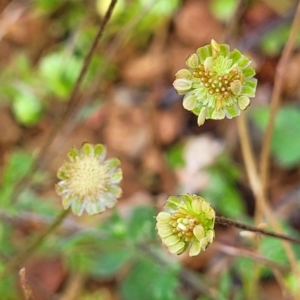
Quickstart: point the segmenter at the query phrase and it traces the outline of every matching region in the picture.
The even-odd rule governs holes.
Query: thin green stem
[[[100,39],[102,37],[107,24],[111,17],[114,8],[118,0],[111,0],[109,7],[100,25],[97,33],[89,50],[84,59],[82,67],[75,83],[72,90],[68,100],[68,104],[65,111],[58,117],[51,130],[45,142],[40,149],[33,165],[31,169],[26,176],[19,181],[16,186],[15,191],[12,197],[13,201],[15,201],[16,197],[30,181],[33,174],[42,162],[45,154],[59,132],[60,132],[63,125],[70,117],[75,109],[78,105],[80,98],[78,94],[80,88],[86,75],[94,53],[96,49]]]
[[[33,242],[26,247],[23,251],[16,256],[10,261],[8,263],[5,268],[0,274],[0,280],[2,279],[22,263],[35,252],[48,236],[61,224],[68,214],[70,210],[62,210],[60,214],[59,214],[51,225],[41,234],[33,240]]]

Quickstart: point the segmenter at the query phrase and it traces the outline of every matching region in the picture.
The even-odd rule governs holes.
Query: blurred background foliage
[[[27,261],[28,279],[38,299],[164,300],[253,299],[253,275],[257,276],[260,282],[257,300],[276,294],[272,299],[282,299],[282,288],[275,279],[269,260],[279,269],[287,264],[287,258],[280,241],[270,238],[262,238],[258,249],[254,251],[264,257],[264,261],[243,254],[242,249],[254,250],[254,240],[240,237],[235,230],[217,227],[217,243],[197,258],[175,257],[167,253],[158,239],[155,230],[155,216],[169,194],[182,193],[198,193],[208,201],[220,215],[253,225],[254,198],[249,188],[233,121],[209,122],[203,127],[197,129],[194,116],[185,114],[171,86],[175,73],[179,67],[183,68],[187,55],[213,38],[220,38],[235,15],[237,0],[188,1],[172,0],[119,0],[78,94],[82,101],[80,109],[67,123],[77,121],[68,141],[48,151],[52,156],[34,174],[29,184],[17,193],[20,183],[35,163],[36,149],[41,146],[53,123],[64,110],[86,55],[110,1],[50,0],[33,0],[29,1],[8,1],[2,8],[0,19],[14,24],[1,38],[0,108],[9,116],[13,126],[1,115],[3,132],[0,139],[1,158],[0,219],[0,272],[9,260],[18,253],[51,222],[62,208],[54,192],[56,172],[69,147],[91,139],[95,142],[105,142],[113,154],[121,158],[124,171],[124,196],[116,208],[99,217],[69,218],[57,233],[50,236],[33,257]],[[247,50],[257,68],[259,82],[258,95],[247,112],[255,151],[259,152],[269,113],[269,103],[276,65],[289,33],[291,20],[282,21],[295,4],[291,1],[274,2],[253,0],[244,9],[244,18],[238,33],[243,38],[276,19],[278,24],[255,42],[255,46]],[[299,88],[287,81],[283,104],[277,116],[271,147],[273,157],[271,191],[274,207],[285,221],[286,232],[298,237],[298,202],[285,195],[299,190],[300,136]],[[0,299],[20,299],[22,293],[15,273],[0,281]],[[291,291],[295,286],[295,275],[285,269],[282,276]],[[77,295],[67,294],[75,275],[80,279],[76,287]],[[222,243],[236,247],[233,255],[223,250]],[[292,59],[297,66],[299,54],[299,43]],[[300,80],[300,74],[297,70],[290,73],[294,81]],[[14,12],[22,16],[14,20]],[[298,246],[295,252],[300,255]]]

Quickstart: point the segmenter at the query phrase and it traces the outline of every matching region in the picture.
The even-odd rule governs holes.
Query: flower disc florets
[[[257,81],[254,77],[256,71],[250,66],[251,61],[237,50],[230,51],[229,46],[225,44],[219,44],[212,40],[211,44],[197,49],[196,53],[190,55],[186,61],[188,68],[179,70],[176,75],[176,79],[173,84],[178,94],[184,95],[183,104],[184,108],[198,115],[198,126],[202,125],[206,119],[222,119],[226,117],[230,119],[239,115],[241,110],[245,110],[250,103],[250,98],[255,96]]]
[[[168,198],[165,206],[167,210],[166,212],[161,212],[156,216],[157,223],[156,227],[163,243],[167,246],[170,252],[176,254],[182,254],[189,246],[189,255],[194,256],[199,254],[201,250],[205,250],[212,242],[214,238],[214,232],[215,212],[209,204],[201,197],[194,195],[185,194],[178,197],[172,196]]]
[[[85,209],[89,215],[103,212],[107,208],[113,207],[123,191],[118,185],[122,178],[122,172],[119,167],[120,161],[115,158],[104,160],[106,155],[106,148],[102,144],[92,145],[86,142],[79,151],[75,147],[68,152],[69,160],[59,169],[57,177],[61,180],[56,186],[56,193],[62,197],[63,208],[67,209],[71,206],[73,213],[80,216]]]

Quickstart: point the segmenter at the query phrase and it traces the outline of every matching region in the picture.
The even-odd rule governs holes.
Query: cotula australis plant
[[[257,81],[254,77],[256,71],[250,66],[251,61],[235,48],[232,52],[227,44],[219,44],[212,39],[211,44],[197,49],[196,53],[190,55],[186,61],[188,69],[181,69],[176,74],[176,78],[173,84],[178,94],[185,95],[183,99],[183,107],[198,116],[198,126],[202,125],[206,119],[213,119],[217,120],[236,117],[250,105],[250,98],[255,96]],[[58,171],[59,182],[56,187],[57,194],[62,197],[62,204],[65,209],[71,208],[72,212],[79,216],[85,211],[91,215],[103,212],[107,208],[112,208],[116,203],[122,192],[119,184],[122,179],[122,171],[119,166],[120,162],[116,157],[105,161],[106,147],[100,144],[94,145],[87,143],[79,150],[73,148],[69,153],[69,159]],[[190,256],[195,256],[212,244],[215,234],[214,227],[215,223],[261,233],[293,242],[300,243],[297,239],[249,226],[221,217],[216,216],[214,209],[201,196],[184,194],[177,196],[170,196],[165,205],[165,210],[156,216],[156,228],[159,236],[170,252],[174,254],[181,254],[187,250]]]
[[[186,61],[187,69],[180,70],[176,73],[173,85],[179,95],[184,95],[183,107],[198,116],[197,122],[200,127],[207,119],[218,120],[237,117],[249,106],[251,98],[255,96],[257,81],[254,77],[255,71],[250,65],[251,61],[237,50],[231,51],[227,44],[219,44],[213,40],[211,44],[197,49],[196,53],[190,55]],[[122,171],[120,167],[120,161],[116,158],[106,159],[106,147],[101,144],[93,145],[86,142],[80,149],[72,148],[68,154],[68,159],[57,172],[59,181],[56,186],[56,191],[62,200],[62,205],[65,210],[43,235],[26,248],[23,252],[10,262],[6,269],[0,275],[0,279],[11,269],[19,264],[22,259],[31,253],[55,227],[59,225],[68,212],[72,211],[75,215],[80,216],[85,212],[90,215],[98,214],[114,206],[122,193],[120,185],[122,178]],[[196,256],[212,244],[215,237],[214,227],[216,223],[260,233],[300,244],[299,240],[290,237],[249,226],[217,216],[212,206],[198,195],[183,194],[178,196],[170,196],[167,200],[163,211],[159,212],[156,217],[156,226],[157,232],[163,243],[171,253],[179,255],[187,251],[190,256]]]

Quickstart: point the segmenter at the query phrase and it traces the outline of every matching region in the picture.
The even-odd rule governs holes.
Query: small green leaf
[[[101,253],[95,257],[95,260],[93,265],[92,274],[99,276],[111,276],[117,273],[125,264],[129,262],[134,255],[134,252],[129,249],[126,249],[114,251],[113,248],[105,253]]]
[[[232,18],[235,12],[237,4],[237,1],[235,0],[214,0],[211,2],[211,9],[214,15],[219,19],[223,21],[227,21],[231,19],[229,18]]]
[[[178,273],[180,269],[159,264],[156,262],[144,259],[136,263],[133,267],[131,271],[127,276],[122,282],[121,288],[121,292],[124,300],[142,299],[145,300],[183,300],[183,298],[178,294],[177,289],[179,285],[178,278]]]
[[[167,151],[167,160],[169,165],[173,168],[179,168],[184,166],[185,164],[184,158],[183,157],[184,143],[178,143],[173,146]]]
[[[31,126],[35,124],[39,121],[43,111],[43,107],[40,99],[37,97],[32,93],[28,91],[24,91],[17,93],[14,98],[12,107],[13,111],[14,114],[17,120],[22,124],[27,126]]]
[[[128,224],[128,232],[130,233],[129,237],[134,240],[137,241],[141,242],[142,240],[147,241],[156,239],[155,222],[156,224],[155,219],[154,217],[156,213],[153,207],[141,206],[134,209]]]

